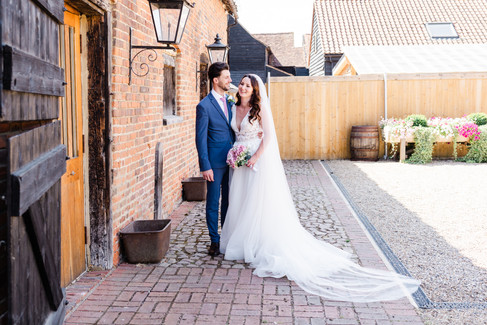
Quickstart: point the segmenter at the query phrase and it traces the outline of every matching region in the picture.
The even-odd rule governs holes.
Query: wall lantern
[[[210,45],[206,45],[208,51],[210,62],[210,63],[221,62],[226,62],[227,60],[228,51],[229,47],[221,42],[221,39],[218,34],[217,34],[215,38],[215,42],[214,43]]]
[[[226,45],[221,42],[221,39],[218,34],[217,34],[215,38],[215,42],[214,43],[210,45],[206,45],[208,52],[210,63],[211,64],[215,63],[216,62],[225,62],[227,61],[229,46]],[[197,90],[198,82],[197,74],[200,73],[206,73],[207,71],[198,70],[198,63],[196,63],[196,79],[195,90]]]
[[[130,44],[129,63],[129,84],[131,84],[131,79],[132,73],[140,77],[147,75],[149,71],[149,66],[145,63],[140,64],[140,69],[146,73],[137,73],[133,68],[133,62],[139,54],[148,50],[153,52],[148,55],[148,61],[154,62],[157,58],[157,54],[155,49],[177,50],[170,44],[179,44],[182,38],[187,20],[189,16],[190,10],[194,7],[194,3],[190,3],[186,0],[148,0],[157,41],[165,46],[144,46],[132,44],[132,28],[130,28],[129,40]],[[136,54],[132,56],[132,49],[141,49]]]

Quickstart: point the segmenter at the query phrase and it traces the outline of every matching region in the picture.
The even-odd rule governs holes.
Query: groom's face
[[[218,87],[222,89],[224,91],[228,91],[230,88],[230,84],[232,81],[231,77],[230,76],[230,71],[228,70],[222,70],[220,75],[218,78],[214,78],[215,85],[214,83],[215,88]],[[216,83],[215,81],[216,79]]]

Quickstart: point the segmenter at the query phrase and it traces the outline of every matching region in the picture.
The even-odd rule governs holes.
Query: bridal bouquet
[[[239,144],[235,144],[229,151],[227,155],[227,159],[226,161],[227,163],[230,167],[235,169],[242,166],[246,164],[247,162],[251,157],[249,150],[246,146]]]

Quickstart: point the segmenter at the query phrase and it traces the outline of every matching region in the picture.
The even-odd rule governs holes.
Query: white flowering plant
[[[413,121],[408,121],[404,119],[398,119],[392,118],[386,119],[382,118],[379,125],[382,130],[382,134],[385,141],[388,141],[392,139],[397,139],[411,137],[414,133]]]
[[[438,137],[451,138],[453,138],[456,134],[456,130],[455,126],[459,123],[458,119],[447,118],[437,117],[433,117],[429,119],[428,120],[428,126],[432,128],[433,130],[433,134]]]

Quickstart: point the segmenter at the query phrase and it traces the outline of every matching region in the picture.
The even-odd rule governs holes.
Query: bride
[[[271,111],[263,82],[257,75],[250,74],[243,77],[238,87],[237,102],[232,108],[232,116],[231,124],[236,136],[236,144],[245,144],[252,156],[247,163],[247,167],[243,166],[234,170],[230,186],[228,212],[222,229],[221,250],[226,260],[244,260],[254,268],[253,274],[262,277],[273,277],[278,278],[286,276],[306,291],[333,300],[364,302],[394,300],[416,291],[420,281],[391,272],[361,267],[350,260],[350,254],[315,238],[301,226],[289,189],[281,160]]]

